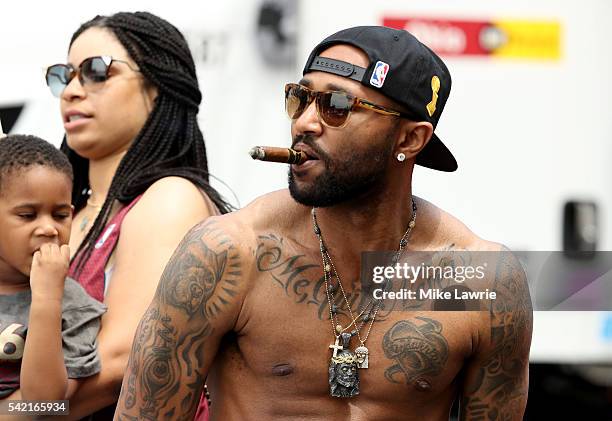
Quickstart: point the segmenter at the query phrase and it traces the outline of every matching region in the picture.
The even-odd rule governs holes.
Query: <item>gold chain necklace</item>
[[[355,318],[338,273],[323,239],[316,215],[316,207],[311,212],[313,223],[313,229],[319,240],[320,250],[323,265],[326,295],[329,307],[330,317],[335,343],[328,347],[333,350],[330,362],[329,374],[330,394],[334,397],[352,397],[359,394],[359,377],[357,369],[364,369],[368,368],[369,351],[365,345],[370,333],[377,314],[383,301],[373,297]],[[331,280],[334,275],[337,279],[338,285],[341,292],[351,320],[350,324],[343,328],[338,321],[337,313],[339,308],[333,303],[333,295],[336,288],[332,289]],[[408,243],[408,239],[415,225],[417,208],[413,198],[412,200],[412,217],[404,234],[400,240],[398,249],[392,259],[392,266],[397,263],[401,254]],[[356,335],[360,343],[354,352],[350,351],[350,338]],[[370,321],[368,329],[364,338],[361,337],[360,331],[368,321]],[[345,332],[354,325],[354,330],[349,333]],[[389,279],[384,287],[385,291],[389,285]],[[358,327],[358,320],[363,316],[361,322]],[[342,345],[338,344],[342,339]]]

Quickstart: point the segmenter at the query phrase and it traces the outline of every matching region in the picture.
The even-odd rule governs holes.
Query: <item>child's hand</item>
[[[70,259],[70,251],[68,245],[59,246],[55,244],[48,243],[41,246],[39,250],[34,253],[30,275],[30,283],[33,299],[35,296],[47,300],[62,300],[65,278],[68,272]]]

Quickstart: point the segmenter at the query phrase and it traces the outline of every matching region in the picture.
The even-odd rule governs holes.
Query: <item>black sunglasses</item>
[[[355,97],[344,92],[334,91],[324,91],[326,92],[315,91],[299,84],[290,83],[285,85],[285,105],[286,111],[291,119],[298,119],[314,100],[316,104],[317,113],[321,122],[328,127],[341,128],[347,124],[351,111],[357,108],[364,108],[385,115],[396,116],[411,119],[415,119],[410,115],[381,106],[362,98]]]
[[[127,61],[115,59],[110,56],[96,56],[85,59],[76,69],[72,65],[66,64],[56,64],[48,67],[45,76],[46,82],[55,97],[60,97],[63,91],[74,77],[78,76],[80,83],[84,86],[90,84],[105,82],[108,79],[110,66],[115,62],[126,64],[132,71],[140,71],[132,67]]]

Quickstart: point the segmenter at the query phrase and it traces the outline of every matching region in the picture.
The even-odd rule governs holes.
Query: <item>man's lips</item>
[[[309,158],[307,162],[311,160],[319,160],[319,156],[315,153],[313,149],[304,143],[299,142],[293,146],[292,149],[305,153]]]
[[[295,175],[300,174],[304,174],[304,172],[317,165],[321,162],[317,154],[311,148],[306,145],[302,144],[298,144],[294,147],[296,151],[300,151],[308,156],[308,159],[300,164],[291,164],[291,170]]]

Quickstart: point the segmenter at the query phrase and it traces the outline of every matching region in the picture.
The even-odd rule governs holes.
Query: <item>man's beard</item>
[[[328,156],[322,153],[310,137],[298,139],[315,150],[325,167],[325,171],[309,184],[300,186],[296,183],[290,168],[288,173],[289,190],[293,199],[299,203],[307,206],[322,207],[327,207],[353,200],[372,192],[383,185],[393,144],[389,132],[383,136],[389,140],[381,145],[373,146],[364,152],[351,152],[347,151],[346,155],[333,160]],[[375,145],[380,142],[371,142]]]

